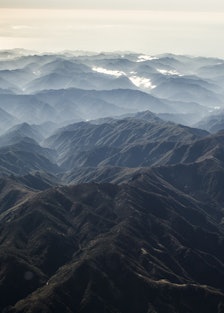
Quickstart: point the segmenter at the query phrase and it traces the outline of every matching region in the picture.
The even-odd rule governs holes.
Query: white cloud
[[[138,58],[137,62],[145,62],[146,61],[158,59],[158,58],[154,56],[145,55],[142,55],[138,56]]]
[[[147,89],[149,89],[150,90],[155,88],[156,86],[157,85],[153,85],[150,79],[142,77],[136,76],[130,76],[129,78],[132,82],[135,85],[140,88]]]
[[[184,76],[182,75],[178,72],[175,70],[169,70],[161,69],[157,69],[158,72],[164,75],[173,76],[171,75],[176,76]]]
[[[150,90],[156,87],[157,86],[153,85],[150,79],[144,77],[136,76],[137,72],[130,72],[131,76],[128,74],[122,71],[116,70],[111,70],[100,67],[93,67],[92,70],[100,73],[117,77],[124,76],[128,77],[133,84],[139,88],[145,89],[149,89]]]
[[[113,76],[118,77],[122,76],[123,75],[127,75],[124,72],[116,70],[109,70],[104,68],[98,67],[93,67],[92,70],[100,73]]]

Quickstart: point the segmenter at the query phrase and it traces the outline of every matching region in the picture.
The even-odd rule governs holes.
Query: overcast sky
[[[167,52],[186,54],[224,57],[224,1],[218,0],[191,0],[185,1],[169,0],[115,0],[111,1],[99,0],[60,0],[0,0],[0,49],[17,48],[25,48],[44,51],[70,50],[112,51],[119,50],[125,50],[155,54]]]

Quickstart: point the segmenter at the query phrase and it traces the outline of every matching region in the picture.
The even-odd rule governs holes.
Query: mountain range
[[[224,84],[223,73],[224,59],[182,56],[168,54],[150,56],[134,53],[83,53],[71,52],[44,54],[19,50],[0,51],[0,311],[6,313],[197,313],[224,313],[224,138],[223,109]]]

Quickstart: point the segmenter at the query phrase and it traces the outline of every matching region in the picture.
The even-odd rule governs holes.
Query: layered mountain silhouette
[[[148,56],[135,53],[93,53],[69,52],[54,54],[42,54],[21,50],[0,51],[0,311],[6,313],[194,313],[224,313],[224,152],[223,109],[224,81],[222,71],[224,61],[220,59],[171,55]]]
[[[0,72],[2,83],[0,80],[1,99],[0,108],[13,115],[20,123],[27,122],[34,124],[46,121],[65,122],[96,118],[146,110],[164,114],[188,114],[189,123],[195,123],[216,110],[223,107],[223,80],[220,73],[223,63],[222,59],[179,56],[169,54],[152,57],[134,53],[118,54],[94,54],[88,53],[41,54],[14,50],[16,51],[0,51]],[[190,118],[196,113],[197,117]]]

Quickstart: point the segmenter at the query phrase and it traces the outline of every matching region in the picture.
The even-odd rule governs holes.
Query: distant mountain
[[[194,126],[196,127],[195,123],[198,121],[198,116],[194,115],[196,114],[180,113],[182,114],[174,113],[160,113],[162,114],[158,114],[158,117],[166,121],[174,122],[175,123],[184,125],[189,126]],[[200,128],[199,126],[198,128]]]
[[[199,128],[204,129],[212,133],[214,133],[224,129],[224,112],[222,111],[215,115],[212,115],[203,119],[195,125],[195,126]]]
[[[7,129],[11,127],[13,125],[17,123],[18,123],[17,119],[13,116],[2,109],[0,107],[0,132],[2,132],[2,133]]]
[[[63,58],[59,58],[49,63],[45,64],[36,71],[35,72],[37,77],[25,86],[26,92],[38,92],[36,91],[55,89],[55,90],[62,89],[74,88],[89,89],[99,89],[97,90],[105,89],[128,88],[133,88],[135,87],[128,78],[122,77],[121,78],[98,73],[91,68],[82,63],[78,61],[71,60],[67,60]]]
[[[15,85],[12,83],[8,81],[1,77],[0,78],[0,88],[3,90],[8,90],[9,92],[9,93],[17,91],[16,85]],[[0,72],[1,74],[1,70]]]
[[[47,121],[51,121],[56,119],[56,114],[52,107],[48,104],[37,99],[33,96],[29,95],[1,95],[1,99],[0,108],[1,108],[16,118],[21,122],[34,123],[42,123]]]
[[[149,110],[156,113],[172,110],[172,109],[167,106],[159,99],[141,91],[130,90],[117,89],[119,90],[105,91],[101,92],[97,95],[99,98],[114,104],[120,107],[124,108],[130,112],[133,110],[135,112],[140,111]]]
[[[177,56],[169,54],[152,57],[135,53],[125,53],[79,54],[73,53],[45,54],[31,53],[17,50],[1,52],[0,61],[0,71],[2,84],[0,80],[1,96],[1,102],[0,107],[16,118],[21,122],[28,122],[34,124],[45,122],[59,122],[95,119],[108,116],[112,116],[147,110],[163,114],[177,114],[176,121],[180,123],[186,120],[181,119],[177,120],[178,114],[187,114],[191,121],[186,121],[189,126],[213,112],[218,107],[223,108],[222,100],[224,90],[222,77],[205,77],[206,68],[214,68],[214,73],[218,65],[222,65],[223,60],[212,58],[195,58],[184,56]],[[16,94],[15,98],[11,94]]]
[[[172,77],[168,78],[153,90],[152,93],[153,95],[174,100],[186,101],[190,102],[193,98],[195,102],[196,102],[205,106],[218,106],[222,106],[222,96],[217,93],[213,91],[208,89],[209,85],[204,83],[203,85],[200,81],[201,80],[197,80],[185,77],[180,77]]]
[[[24,137],[33,139],[35,141],[39,142],[43,140],[43,136],[39,133],[37,129],[34,128],[27,123],[21,123],[23,124],[18,124],[11,128],[1,136],[0,137],[0,146],[3,146],[15,144],[22,140]]]
[[[13,89],[17,91],[18,94],[18,92],[23,90],[28,82],[34,79],[34,73],[25,68],[16,68],[18,69],[8,70],[10,69],[0,70],[0,74],[1,78],[13,84],[14,88],[11,87],[7,89]]]
[[[207,65],[205,64],[204,66],[200,68],[199,73],[200,75],[201,73],[202,77],[209,78],[216,78],[223,77],[224,63],[224,61],[222,60],[220,60],[214,64],[210,65],[211,64]]]
[[[72,89],[53,91],[47,91],[36,94],[36,97],[41,101],[45,101],[60,112],[62,119],[66,111],[70,112],[70,116],[79,117],[83,119],[93,119],[101,117],[112,116],[133,112],[148,110],[155,112],[169,111],[169,107],[158,99],[146,93],[140,91],[127,89],[116,89],[109,91],[82,90],[73,88]]]
[[[58,162],[64,169],[71,170],[75,167],[85,166],[113,165],[128,167],[149,166],[157,163],[161,163],[166,156],[171,154],[173,150],[185,143],[194,141],[196,139],[207,135],[208,133],[204,131],[183,126],[163,121],[153,115],[148,114],[148,121],[145,115],[142,119],[140,114],[135,118],[128,118],[120,120],[114,120],[98,125],[90,123],[84,122],[79,123],[63,128],[45,141],[45,146],[56,150],[58,155]]]

